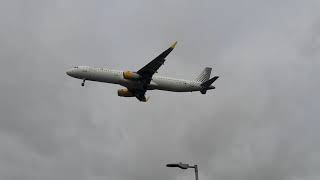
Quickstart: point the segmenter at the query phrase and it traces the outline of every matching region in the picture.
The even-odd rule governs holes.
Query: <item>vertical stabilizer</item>
[[[210,78],[211,73],[212,69],[213,68],[207,67],[206,67],[196,79],[195,81],[201,82],[202,83],[208,81]]]

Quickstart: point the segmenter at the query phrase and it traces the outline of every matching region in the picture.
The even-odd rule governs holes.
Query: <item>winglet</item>
[[[146,97],[145,97],[140,101],[144,102],[148,102],[148,101],[150,97],[150,96]]]
[[[146,97],[147,96],[136,96],[137,99],[141,102],[147,102],[149,100],[150,96]]]
[[[177,43],[177,41],[175,41],[170,47],[170,48],[174,49]]]

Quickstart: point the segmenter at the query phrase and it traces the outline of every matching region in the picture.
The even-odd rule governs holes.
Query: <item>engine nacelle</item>
[[[142,77],[140,75],[134,72],[129,71],[125,71],[123,72],[123,76],[125,79],[132,80],[138,80]]]
[[[134,97],[135,96],[132,92],[127,89],[119,89],[118,92],[118,96],[125,97]]]

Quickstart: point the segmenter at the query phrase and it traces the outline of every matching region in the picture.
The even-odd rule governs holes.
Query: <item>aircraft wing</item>
[[[158,56],[142,68],[138,71],[136,72],[140,75],[141,75],[144,80],[146,80],[147,83],[150,83],[151,80],[153,75],[155,74],[160,67],[164,64],[165,60],[165,59],[169,54],[175,47],[177,43],[178,42],[174,42],[168,49],[163,52]]]
[[[147,89],[127,89],[134,94],[134,96],[140,101],[145,102],[149,101],[147,100],[150,98],[145,96],[146,90]]]

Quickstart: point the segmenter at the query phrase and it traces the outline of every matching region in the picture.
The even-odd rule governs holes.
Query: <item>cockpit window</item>
[[[76,68],[78,68],[78,66],[73,67]]]

